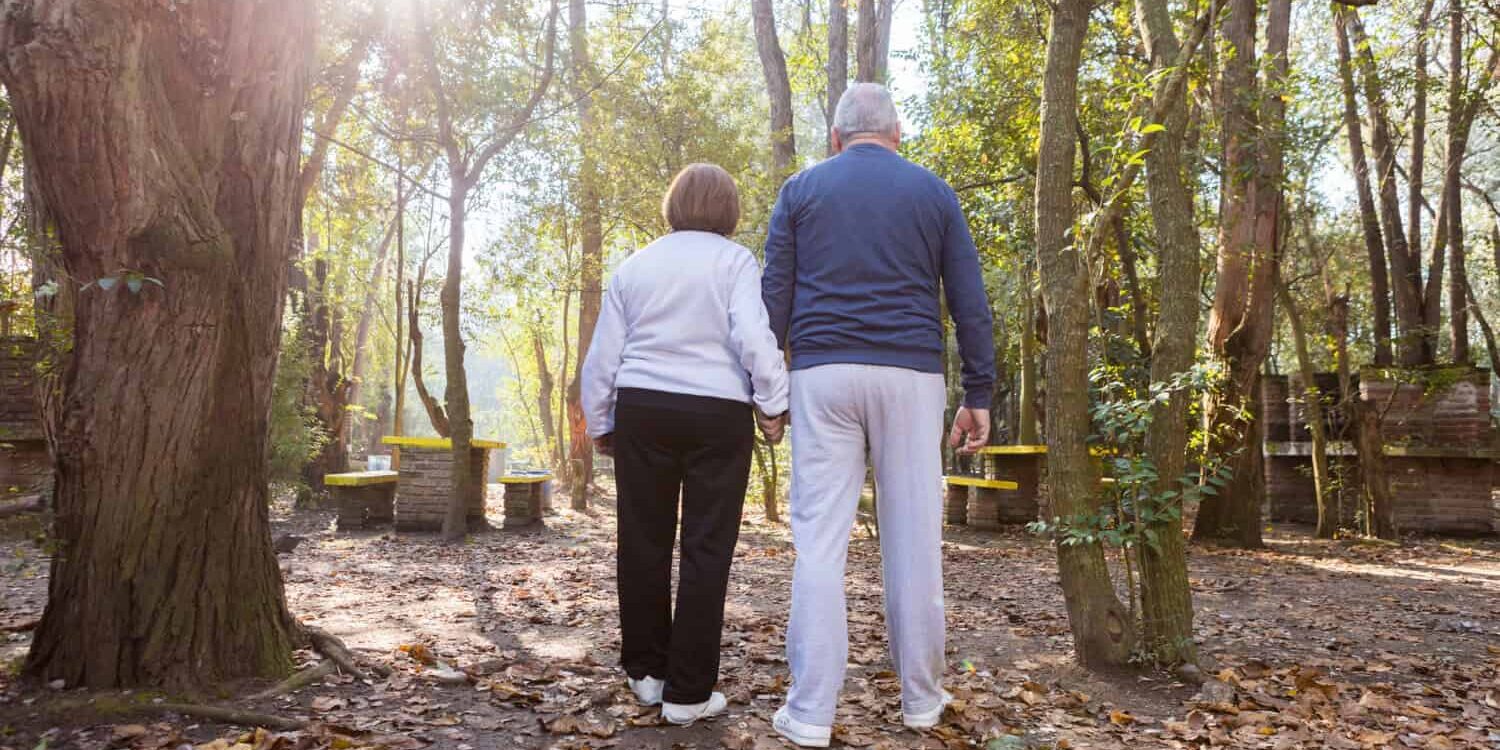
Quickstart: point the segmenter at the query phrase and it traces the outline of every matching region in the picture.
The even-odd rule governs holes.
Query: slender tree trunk
[[[1354,399],[1356,449],[1359,465],[1363,502],[1365,533],[1382,539],[1397,539],[1398,533],[1394,520],[1393,505],[1383,448],[1378,405]]]
[[[1306,332],[1296,303],[1287,287],[1283,285],[1281,289],[1284,310],[1293,335],[1295,352],[1299,374],[1305,390],[1301,395],[1312,440],[1312,458],[1317,518],[1316,537],[1326,539],[1332,539],[1338,520],[1329,516],[1328,503],[1332,490],[1327,457],[1327,439],[1322,407],[1322,395],[1317,387],[1314,368],[1309,351]]]
[[[1072,192],[1076,151],[1077,83],[1090,6],[1087,0],[1059,0],[1051,16],[1042,94],[1036,194],[1036,237],[1044,303],[1048,321],[1048,350],[1045,363],[1048,386],[1046,395],[1048,460],[1047,489],[1056,514],[1064,518],[1088,518],[1099,513],[1095,469],[1086,449],[1090,430],[1087,353],[1089,278],[1080,244],[1068,238],[1074,223]],[[1128,659],[1134,644],[1133,622],[1113,590],[1103,549],[1099,544],[1057,544],[1060,574],[1077,656],[1086,665],[1122,664]]]
[[[856,78],[858,82],[886,83],[887,77],[889,38],[893,0],[858,0],[856,27]]]
[[[556,427],[553,412],[553,396],[555,388],[555,380],[547,363],[545,349],[540,334],[533,331],[532,340],[533,352],[538,373],[539,385],[537,400],[544,441],[543,446],[552,457],[551,463],[555,467],[560,459],[556,442]]]
[[[772,149],[772,166],[778,179],[791,173],[795,157],[795,137],[790,87],[785,58],[778,38],[772,0],[751,0],[755,38],[770,101],[770,130]]]
[[[405,316],[403,293],[405,281],[405,225],[404,218],[406,201],[404,178],[404,149],[397,144],[398,170],[396,178],[397,200],[396,231],[396,261],[394,279],[394,304],[395,334],[393,342],[393,411],[391,419],[391,435],[403,436],[406,381],[408,361],[405,355],[410,346],[404,335],[403,327]],[[391,446],[391,468],[397,471],[400,467],[400,451],[398,446]],[[403,107],[402,124],[405,120]]]
[[[465,164],[450,162],[449,241],[446,273],[440,296],[444,347],[445,401],[452,451],[452,469],[453,493],[449,500],[442,530],[443,539],[448,542],[460,541],[467,534],[468,499],[472,493],[485,491],[483,487],[473,487],[472,469],[473,453],[471,446],[473,431],[466,371],[464,361],[466,350],[461,328],[462,275],[468,195],[472,187]]]
[[[1415,26],[1416,41],[1413,66],[1413,76],[1414,84],[1410,133],[1407,210],[1407,245],[1415,255],[1423,247],[1421,226],[1424,188],[1423,181],[1427,135],[1427,108],[1429,29],[1434,0],[1425,0]]]
[[[1433,362],[1433,353],[1426,350],[1427,339],[1423,338],[1422,286],[1419,248],[1411,248],[1407,243],[1400,214],[1396,169],[1396,147],[1382,85],[1371,49],[1357,11],[1351,8],[1339,11],[1345,20],[1361,74],[1372,123],[1372,137],[1378,182],[1378,205],[1390,268],[1390,277],[1395,303],[1398,335],[1397,348],[1401,364],[1409,367]]]
[[[421,294],[425,273],[419,272],[418,277],[414,282],[408,282],[409,358],[408,365],[417,395],[429,418],[429,422],[434,431],[441,437],[452,437],[452,427],[443,405],[431,394],[426,386],[423,366],[424,336],[420,324]]]
[[[589,502],[589,487],[593,472],[593,451],[583,413],[580,384],[583,369],[600,312],[602,297],[603,237],[598,170],[592,142],[595,129],[592,93],[588,90],[593,77],[587,30],[587,13],[584,0],[570,0],[569,13],[573,92],[579,117],[581,162],[579,174],[582,253],[580,267],[580,304],[576,366],[567,389],[568,422],[575,470],[572,476],[572,507],[577,510],[587,510]]]
[[[1361,129],[1345,14],[1340,5],[1333,8],[1339,74],[1343,99],[1343,115],[1355,180],[1363,239],[1367,253],[1371,283],[1371,303],[1374,327],[1374,361],[1377,366],[1390,366],[1393,362],[1391,339],[1391,309],[1388,265],[1380,223],[1369,179],[1369,167]]]
[[[1449,336],[1452,361],[1457,364],[1468,364],[1472,358],[1469,348],[1466,257],[1461,184],[1462,168],[1466,153],[1469,134],[1469,120],[1466,116],[1465,85],[1464,17],[1462,0],[1450,0],[1449,15],[1449,61],[1448,102],[1450,114],[1450,124],[1448,132],[1444,198],[1449,207],[1447,214],[1448,227],[1449,303]],[[1437,320],[1430,320],[1431,329],[1436,336]],[[1437,279],[1431,279],[1428,283],[1436,283]]]
[[[1192,194],[1185,180],[1181,157],[1189,119],[1186,101],[1179,96],[1166,112],[1158,139],[1146,157],[1147,183],[1158,249],[1159,311],[1156,342],[1147,342],[1142,351],[1151,358],[1151,381],[1160,384],[1192,368],[1199,314],[1200,257]],[[1140,546],[1141,604],[1144,633],[1154,657],[1163,664],[1196,663],[1197,656],[1193,633],[1193,610],[1187,567],[1180,498],[1150,527],[1156,542]],[[1185,474],[1188,448],[1188,393],[1174,392],[1167,401],[1153,408],[1152,429],[1147,436],[1147,452],[1159,475],[1154,494],[1181,490],[1177,480]],[[1154,70],[1165,71],[1178,58],[1180,47],[1165,0],[1136,0],[1137,23]],[[1144,322],[1139,322],[1137,335],[1144,338]]]
[[[838,102],[846,89],[848,78],[848,11],[847,0],[829,0],[829,14],[827,32],[827,90],[825,119],[829,131],[826,137],[826,155],[833,156],[832,128],[834,116]]]
[[[33,677],[98,688],[139,685],[185,688],[288,672],[295,634],[269,536],[266,442],[289,254],[295,224],[297,164],[314,23],[311,5],[287,0],[240,0],[167,6],[110,0],[32,0],[9,3],[0,24],[0,71],[28,157],[29,179],[55,229],[57,259],[69,280],[92,281],[126,271],[160,281],[78,289],[60,278],[71,314],[64,350],[51,353],[60,367],[45,416],[56,453],[55,540],[47,606],[25,666]]]
[[[1036,412],[1037,390],[1037,367],[1038,363],[1035,301],[1036,294],[1033,288],[1033,277],[1032,264],[1026,263],[1022,288],[1024,300],[1020,353],[1021,365],[1019,399],[1019,424],[1017,442],[1023,445],[1035,445],[1040,443]]]

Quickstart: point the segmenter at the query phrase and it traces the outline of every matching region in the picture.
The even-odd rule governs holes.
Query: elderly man
[[[941,442],[945,404],[940,287],[956,326],[965,396],[950,435],[950,444],[972,452],[987,443],[995,363],[991,315],[976,250],[954,190],[939,177],[899,156],[900,119],[887,89],[867,82],[850,87],[836,106],[832,137],[837,156],[795,175],[783,186],[771,219],[762,289],[774,333],[791,355],[791,427],[793,438],[791,521],[796,553],[787,653],[793,679],[787,702],[774,716],[777,732],[804,747],[827,747],[846,668],[848,644],[844,581],[848,542],[865,474],[867,450],[876,475],[888,638],[892,661],[901,681],[904,724],[917,729],[935,726],[950,698],[942,688],[945,630],[941,564]]]

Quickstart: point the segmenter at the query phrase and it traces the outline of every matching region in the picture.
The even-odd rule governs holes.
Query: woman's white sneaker
[[[627,678],[629,687],[635,695],[640,705],[645,706],[653,706],[663,703],[664,680],[647,676],[638,680],[631,678]]]
[[[786,706],[781,706],[773,717],[773,728],[782,736],[800,747],[821,748],[829,747],[831,739],[831,727],[820,727],[802,722],[791,717]]]
[[[707,701],[697,704],[678,704],[667,702],[662,703],[662,716],[668,723],[683,726],[691,724],[697,720],[711,718],[721,714],[727,709],[727,699],[721,692],[713,692]]]
[[[916,714],[903,712],[903,722],[906,727],[914,729],[931,729],[939,723],[944,712],[948,706],[955,699],[947,691],[943,691],[941,700],[937,707],[928,711]]]

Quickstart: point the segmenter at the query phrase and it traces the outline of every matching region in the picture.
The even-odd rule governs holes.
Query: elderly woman
[[[622,635],[621,658],[631,688],[643,705],[663,704],[663,718],[676,725],[722,714],[728,701],[715,690],[727,583],[747,486],[756,420],[772,442],[779,440],[788,407],[788,376],[761,298],[761,270],[752,252],[730,240],[740,214],[738,191],[731,176],[719,166],[694,163],[677,175],[664,198],[663,214],[672,231],[623,261],[610,283],[583,372],[582,397],[589,432],[599,452],[614,457],[618,496],[617,572]],[[671,564],[681,498],[681,561],[675,615],[671,608]]]

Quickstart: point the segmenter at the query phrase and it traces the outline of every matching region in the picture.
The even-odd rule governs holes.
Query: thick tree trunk
[[[1396,147],[1382,85],[1371,49],[1357,11],[1351,8],[1341,10],[1357,58],[1372,123],[1372,145],[1374,149],[1378,184],[1378,205],[1390,268],[1390,277],[1395,303],[1398,335],[1397,350],[1401,364],[1411,366],[1431,364],[1434,352],[1428,351],[1423,335],[1422,286],[1419,249],[1408,246],[1401,219],[1396,170]]]
[[[1065,519],[1093,518],[1098,512],[1096,470],[1086,450],[1090,430],[1087,347],[1088,319],[1089,277],[1079,242],[1070,242],[1069,234],[1074,224],[1072,189],[1076,150],[1077,82],[1090,5],[1086,0],[1058,0],[1050,22],[1043,87],[1037,167],[1036,214],[1037,249],[1048,327],[1048,351],[1045,359],[1048,462],[1047,489],[1057,515]],[[1057,544],[1061,580],[1078,658],[1086,665],[1124,664],[1134,645],[1133,622],[1113,590],[1103,549],[1099,544]]]
[[[1261,90],[1282,92],[1286,75],[1290,17],[1289,0],[1273,0],[1267,4],[1267,79],[1263,88],[1257,84],[1255,55],[1255,0],[1232,0],[1223,33],[1235,52],[1223,65],[1225,175],[1244,175],[1226,185],[1214,302],[1208,325],[1209,347],[1228,374],[1219,391],[1206,397],[1205,419],[1215,453],[1231,456],[1232,478],[1225,488],[1204,500],[1194,530],[1194,539],[1254,548],[1261,545],[1260,512],[1263,490],[1260,416],[1257,405],[1260,373],[1273,333],[1273,315],[1280,249],[1283,164],[1284,102],[1280,96],[1260,96]]]
[[[791,173],[795,157],[795,137],[790,87],[785,58],[780,44],[771,0],[752,0],[751,4],[756,42],[770,101],[770,132],[772,148],[772,166],[778,179]]]
[[[1185,180],[1181,157],[1188,124],[1187,103],[1178,96],[1161,123],[1165,128],[1146,157],[1149,198],[1158,247],[1159,311],[1156,340],[1142,347],[1151,360],[1151,382],[1163,383],[1192,368],[1199,315],[1198,292],[1201,274],[1198,232],[1193,213],[1193,196]],[[1142,621],[1147,641],[1154,658],[1163,664],[1196,663],[1191,592],[1188,577],[1180,495],[1166,514],[1150,526],[1156,541],[1140,547]],[[1153,408],[1152,429],[1147,436],[1147,452],[1160,477],[1153,493],[1179,491],[1178,479],[1185,473],[1188,444],[1188,393],[1174,392],[1168,401]],[[1154,70],[1165,70],[1175,62],[1181,50],[1165,0],[1136,0],[1137,23]],[[1138,323],[1139,336],[1144,337],[1144,323]]]
[[[574,462],[573,485],[571,489],[572,507],[577,510],[587,509],[593,470],[593,448],[588,436],[582,408],[580,384],[584,365],[599,317],[602,298],[603,241],[598,172],[592,143],[594,126],[593,100],[588,88],[593,74],[588,42],[585,0],[570,0],[569,12],[572,71],[571,81],[580,123],[580,148],[579,197],[582,246],[580,269],[580,306],[576,366],[567,390],[568,419],[572,457]]]
[[[118,285],[65,291],[72,318],[48,419],[56,451],[56,539],[47,606],[25,666],[34,677],[99,688],[133,685],[189,687],[249,676],[280,676],[288,671],[295,626],[286,609],[269,533],[266,440],[296,202],[297,167],[314,19],[311,6],[288,0],[240,0],[168,6],[109,0],[35,0],[8,3],[0,27],[0,74],[15,111],[36,193],[54,222],[61,266],[71,280],[119,279]]]
[[[837,104],[846,89],[848,80],[848,11],[847,0],[829,0],[829,12],[827,32],[827,89],[825,119],[829,132],[826,138],[826,155],[833,156],[833,146],[831,130]]]
[[[1362,136],[1345,14],[1341,7],[1335,6],[1333,12],[1336,37],[1338,66],[1343,98],[1343,118],[1355,180],[1363,239],[1367,253],[1371,285],[1371,306],[1373,310],[1374,338],[1374,361],[1377,366],[1390,366],[1393,362],[1391,339],[1391,309],[1388,264],[1378,215],[1369,178],[1369,165]]]

